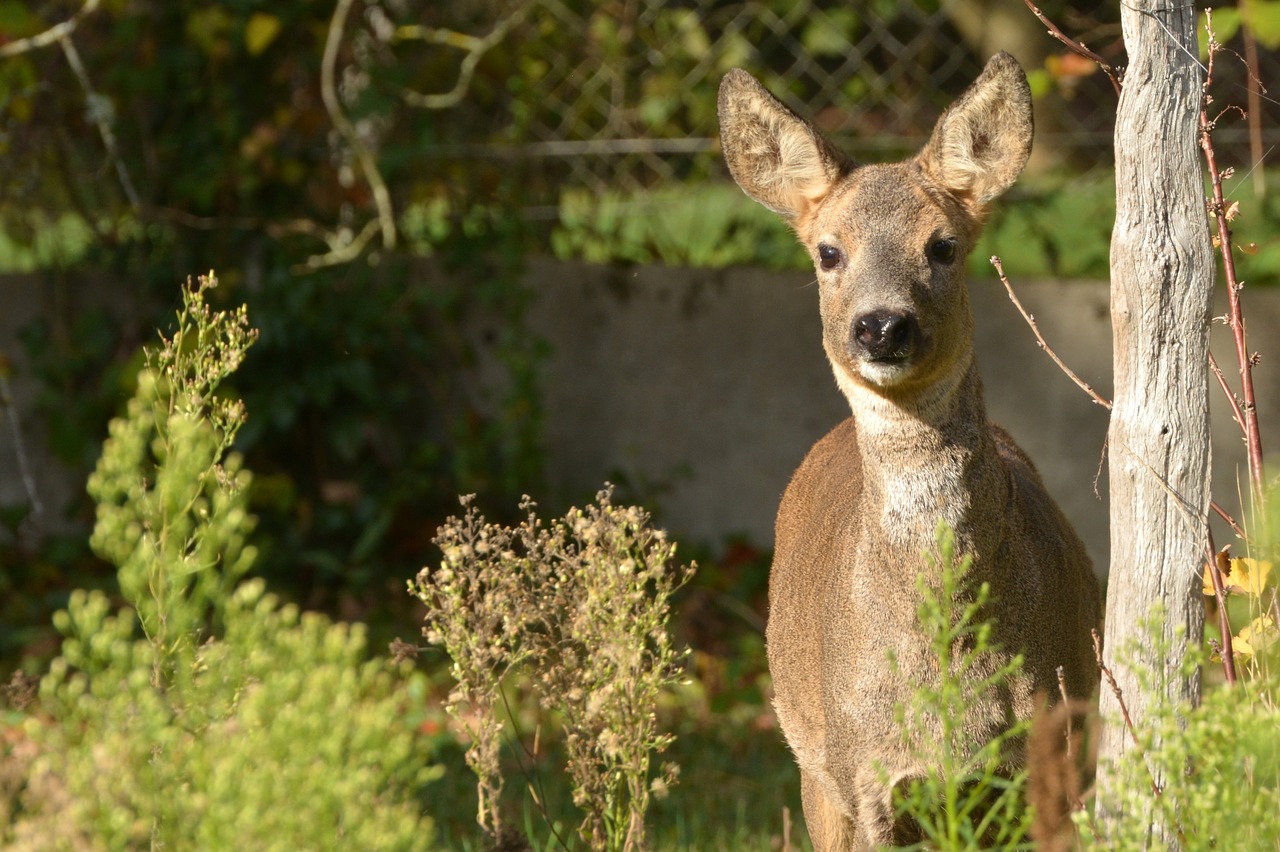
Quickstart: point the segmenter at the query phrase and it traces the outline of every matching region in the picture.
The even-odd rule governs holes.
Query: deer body
[[[1089,631],[1099,620],[1099,593],[1085,549],[1046,491],[1034,467],[1005,432],[987,421],[972,343],[973,326],[963,262],[980,234],[985,204],[1016,180],[1029,155],[1032,130],[1029,92],[1021,69],[1008,54],[998,54],[973,86],[943,115],[923,152],[902,164],[855,166],[743,71],[731,71],[722,84],[719,105],[723,148],[733,176],[748,194],[787,219],[813,255],[818,274],[824,348],[853,414],[814,446],[786,489],[778,514],[767,639],[778,717],[800,768],[806,821],[817,850],[863,849],[908,839],[894,820],[890,788],[901,780],[931,771],[901,739],[894,705],[910,703],[915,687],[887,664],[891,650],[902,673],[927,674],[938,666],[916,617],[916,577],[927,570],[939,519],[955,530],[956,552],[973,557],[972,581],[990,583],[996,642],[1005,650],[983,661],[993,670],[1020,652],[1026,661],[1021,673],[965,718],[966,733],[980,743],[1034,712],[1038,694],[1057,695],[1056,667],[1064,666],[1069,694],[1087,699],[1096,681]]]

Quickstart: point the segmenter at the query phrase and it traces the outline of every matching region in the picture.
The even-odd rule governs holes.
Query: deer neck
[[[938,523],[943,520],[954,530],[960,553],[970,553],[980,562],[984,547],[1002,527],[1008,496],[1008,485],[989,429],[976,362],[971,356],[944,379],[914,393],[896,398],[865,389],[850,395],[858,428],[868,540],[887,544],[912,564],[922,551],[932,552]]]

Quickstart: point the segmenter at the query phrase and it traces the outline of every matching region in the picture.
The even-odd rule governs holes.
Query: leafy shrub
[[[22,731],[34,747],[11,822],[0,836],[11,849],[167,847],[174,848],[422,848],[430,842],[430,826],[416,797],[431,774],[415,753],[414,735],[404,726],[395,680],[384,661],[366,661],[364,630],[281,605],[258,581],[238,582],[256,555],[245,541],[254,521],[245,509],[250,476],[227,451],[246,412],[238,400],[218,396],[219,383],[238,366],[253,338],[244,312],[211,312],[203,297],[217,283],[211,276],[186,290],[176,334],[149,356],[126,416],[115,421],[90,487],[99,509],[92,546],[118,568],[121,593],[130,606],[118,607],[102,592],[76,592],[54,622],[64,638],[61,653],[40,685],[40,712],[27,716]]]
[[[1206,690],[1198,707],[1150,700],[1147,716],[1132,732],[1137,744],[1125,752],[1113,768],[1117,778],[1115,800],[1104,804],[1122,815],[1107,837],[1085,832],[1085,849],[1154,849],[1153,825],[1160,825],[1165,837],[1176,838],[1184,849],[1280,849],[1280,709],[1275,702],[1278,684],[1273,677],[1245,678],[1234,686]],[[1154,673],[1139,670],[1142,691],[1151,697],[1165,695],[1159,677],[1194,677],[1207,660],[1195,646],[1185,656],[1181,672]],[[1144,629],[1144,644],[1161,643],[1161,613],[1156,613]],[[1152,779],[1163,778],[1163,786],[1157,790]]]
[[[1019,766],[1018,744],[1029,733],[1030,723],[1022,720],[988,742],[975,742],[965,733],[967,718],[1022,669],[1021,655],[984,676],[982,661],[998,649],[992,644],[992,623],[980,617],[990,598],[988,583],[974,588],[966,578],[972,564],[972,557],[956,555],[953,531],[941,524],[936,536],[937,557],[926,554],[938,588],[931,587],[923,574],[917,579],[917,617],[924,635],[932,636],[931,647],[939,674],[937,683],[919,682],[910,705],[896,708],[905,741],[934,772],[894,789],[895,817],[916,823],[929,848],[960,850],[1027,848],[1032,815],[1025,805],[1028,770]]]

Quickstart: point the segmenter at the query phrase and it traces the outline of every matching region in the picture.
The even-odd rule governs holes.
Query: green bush
[[[1186,850],[1280,850],[1280,707],[1276,702],[1280,687],[1273,676],[1243,679],[1232,687],[1207,688],[1198,706],[1150,701],[1147,717],[1132,731],[1136,741],[1112,768],[1119,780],[1114,800],[1102,804],[1122,816],[1105,836],[1083,830],[1084,848],[1138,850],[1154,848],[1152,825],[1161,825],[1165,837],[1176,838]],[[1140,680],[1143,692],[1152,697],[1165,695],[1158,677],[1193,677],[1206,660],[1195,646],[1185,655],[1183,671],[1145,674]],[[1156,613],[1145,632],[1145,643],[1161,642],[1160,613]],[[1158,792],[1152,784],[1155,777],[1164,779]],[[1086,815],[1078,814],[1078,822],[1086,822]]]
[[[1023,661],[1020,655],[983,677],[984,660],[998,650],[991,638],[993,623],[980,617],[990,598],[989,584],[974,585],[968,578],[972,557],[956,555],[953,531],[941,524],[936,534],[937,556],[925,554],[938,587],[932,587],[924,574],[917,578],[917,618],[924,634],[932,637],[932,650],[939,674],[937,682],[920,681],[910,705],[896,708],[905,743],[916,751],[919,759],[937,771],[894,790],[895,816],[915,822],[930,849],[962,850],[1027,848],[1032,815],[1025,805],[1028,773],[1017,756],[1018,744],[1029,733],[1030,721],[1020,721],[989,742],[974,742],[966,733],[966,723],[974,709],[985,704],[1020,671]],[[899,671],[907,679],[913,674]]]
[[[54,621],[63,638],[61,653],[40,685],[38,712],[29,713],[22,728],[29,742],[24,783],[10,789],[12,819],[0,834],[8,849],[93,848],[416,849],[430,845],[431,827],[418,796],[431,775],[406,724],[396,679],[386,661],[367,660],[364,630],[281,605],[258,581],[238,582],[256,555],[245,542],[254,521],[245,509],[250,476],[227,451],[245,414],[238,400],[218,397],[218,385],[238,366],[253,338],[243,311],[215,314],[203,301],[212,276],[185,290],[176,334],[148,357],[126,416],[115,421],[90,487],[99,509],[93,547],[117,567],[124,607],[99,592],[76,592]]]

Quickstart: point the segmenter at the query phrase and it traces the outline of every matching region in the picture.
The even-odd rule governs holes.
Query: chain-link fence
[[[1087,169],[1109,164],[1116,97],[1105,75],[1055,42],[1020,0],[747,0],[531,0],[523,5],[474,3],[440,16],[434,25],[479,33],[503,32],[483,62],[473,84],[475,96],[459,108],[469,114],[430,151],[436,157],[494,164],[519,173],[533,204],[554,204],[554,192],[566,187],[627,192],[721,173],[716,152],[715,88],[728,67],[745,66],[794,109],[810,117],[856,158],[877,159],[900,156],[920,146],[940,111],[977,75],[990,52],[1008,48],[1027,66],[1037,98],[1037,152],[1048,166]],[[1117,3],[1040,3],[1059,25],[1119,66],[1124,64]],[[1228,53],[1217,68],[1218,101],[1245,104],[1249,77],[1243,61]],[[1257,121],[1264,152],[1280,139],[1278,102],[1263,95]],[[1258,156],[1249,148],[1247,123],[1237,120],[1217,137],[1238,163]],[[1275,53],[1261,51],[1257,77],[1264,82],[1280,69]]]

